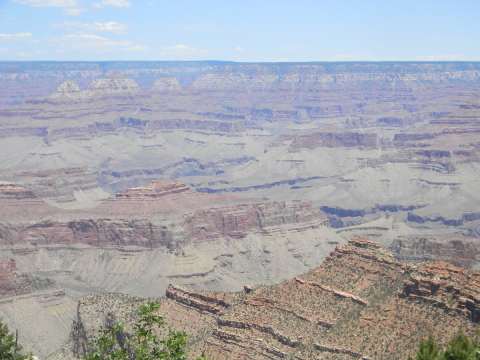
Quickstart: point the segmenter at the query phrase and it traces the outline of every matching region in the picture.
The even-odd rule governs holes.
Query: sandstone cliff
[[[480,303],[479,274],[441,262],[425,263],[419,266],[397,262],[389,252],[373,242],[359,238],[335,249],[320,267],[274,286],[246,286],[243,292],[229,293],[198,291],[172,285],[167,288],[160,310],[170,325],[186,331],[190,336],[191,356],[202,353],[214,359],[283,359],[293,357],[297,359],[401,359],[414,352],[420,339],[431,334],[444,343],[459,330],[472,334],[478,326]],[[80,302],[79,313],[90,337],[101,323],[98,314],[104,314],[114,308],[124,319],[132,319],[134,306],[140,299],[110,294],[96,297],[87,297]],[[57,359],[67,359],[74,343],[68,345]]]
[[[194,352],[203,352],[216,359],[242,359],[248,357],[259,359],[279,359],[291,356],[300,359],[375,359],[382,358],[403,359],[405,355],[413,352],[419,339],[430,334],[446,342],[458,329],[473,333],[479,320],[479,294],[478,273],[468,271],[443,263],[430,263],[418,267],[397,262],[389,252],[369,241],[358,239],[335,250],[320,267],[296,278],[271,287],[258,287],[232,297],[225,303],[226,294],[202,295],[172,287],[168,289],[165,310],[168,320],[183,326],[190,315],[184,312],[182,320],[174,318],[174,308],[185,306],[204,317],[215,316],[216,325],[194,345]],[[204,332],[198,330],[192,330],[195,337]],[[209,328],[208,322],[197,320]],[[449,324],[448,329],[444,327],[445,322]]]

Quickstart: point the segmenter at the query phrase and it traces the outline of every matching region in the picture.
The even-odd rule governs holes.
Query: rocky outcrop
[[[253,329],[258,331],[272,336],[276,340],[282,344],[294,348],[300,346],[301,344],[298,340],[292,339],[282,334],[277,330],[270,326],[256,323],[252,322],[252,323],[245,322],[220,318],[219,317],[217,322],[220,327],[228,327],[238,329],[243,329],[247,330],[249,329]]]
[[[435,262],[421,266],[413,272],[409,278],[404,284],[403,290],[401,295],[413,300],[422,301],[446,311],[460,314],[464,316],[474,323],[480,323],[480,274],[475,272],[471,272],[444,262]]]
[[[299,319],[310,323],[319,325],[327,328],[331,328],[334,324],[334,323],[320,318],[314,315],[305,313],[305,314],[291,308],[286,304],[281,303],[272,299],[260,297],[248,298],[250,299],[245,300],[245,304],[250,306],[259,307],[265,307],[280,311],[280,312],[289,314]],[[302,284],[306,284],[307,283],[298,277],[294,280]]]
[[[15,260],[11,259],[2,259],[0,262],[0,296],[11,295],[15,294],[17,290],[16,277],[16,264]]]
[[[209,240],[221,237],[243,238],[250,232],[273,232],[277,227],[286,226],[291,227],[291,230],[307,227],[315,227],[327,224],[327,219],[320,211],[307,202],[266,202],[268,203],[249,204],[245,204],[229,207],[212,208],[207,210],[199,210],[187,216],[185,220],[185,226],[190,237],[196,241]]]
[[[57,99],[64,100],[70,99],[75,100],[80,99],[84,96],[81,92],[80,88],[76,82],[72,80],[67,80],[58,86],[56,92],[51,95],[52,100],[53,99]]]
[[[396,261],[391,253],[382,248],[379,244],[376,243],[363,238],[354,238],[347,245],[336,248],[334,253],[332,253],[330,259],[332,260],[337,257],[341,258],[345,256],[352,256],[359,259],[362,259],[377,265],[392,266],[401,269],[405,267],[404,265]]]
[[[405,261],[426,261],[443,260],[464,268],[469,268],[475,265],[480,259],[480,246],[475,239],[448,239],[441,241],[434,238],[424,237],[413,237],[394,240],[390,247],[396,258]]]
[[[5,93],[10,95],[25,96],[21,90],[25,87],[31,87],[30,93],[43,97],[64,81],[73,79],[77,81],[84,80],[91,81],[115,74],[120,77],[132,78],[140,82],[146,78],[161,79],[186,74],[195,80],[190,86],[194,91],[223,91],[240,89],[251,91],[291,91],[301,89],[312,90],[336,88],[354,85],[368,90],[373,87],[388,89],[394,88],[398,91],[403,88],[454,83],[469,84],[478,82],[480,77],[478,65],[474,63],[353,63],[346,65],[342,63],[277,63],[273,64],[263,63],[251,63],[213,62],[173,62],[163,63],[143,62],[133,63],[129,62],[93,63],[49,63],[5,64],[0,67],[0,81],[5,84]]]
[[[222,348],[227,352],[229,352],[232,356],[231,350],[222,344],[225,343],[229,343],[243,350],[237,355],[240,357],[248,357],[248,350],[252,351],[254,349],[258,351],[260,356],[263,355],[270,359],[281,359],[287,359],[289,354],[273,346],[269,345],[263,340],[258,338],[254,339],[250,338],[246,338],[230,332],[222,330],[214,330],[213,337],[221,341],[219,343],[214,342],[210,339],[207,340],[207,343],[212,346]]]
[[[49,217],[54,210],[50,207],[32,191],[20,185],[12,183],[0,183],[0,237],[5,234],[10,232],[12,225],[20,221],[30,222],[34,219],[41,217]]]
[[[373,321],[384,330],[383,322],[393,322],[397,344],[415,331],[403,328],[386,315],[368,313],[386,298],[398,302],[399,315],[412,319],[407,310],[417,309],[410,299],[393,297],[407,270],[397,260],[371,245],[364,248],[352,244],[333,253],[318,273],[298,278],[336,291],[328,291],[293,281],[258,296],[255,285],[297,275],[318,263],[335,244],[356,233],[378,236],[381,241],[425,233],[446,232],[443,224],[458,227],[455,232],[477,236],[478,224],[476,181],[479,169],[478,106],[479,65],[474,63],[361,63],[245,64],[210,62],[128,63],[0,63],[0,127],[2,179],[22,184],[39,197],[17,191],[0,198],[0,237],[8,255],[38,274],[37,266],[76,291],[119,290],[148,295],[163,290],[172,279],[183,284],[204,284],[212,289],[252,287],[244,296],[251,297],[235,321],[266,324],[296,340],[296,328],[338,347],[363,352],[361,345],[325,341],[327,322],[332,332],[343,333]],[[478,266],[474,248],[453,243],[443,247],[428,244],[401,248],[404,258],[420,261],[436,256]],[[158,177],[186,182],[192,186],[157,187],[143,184]],[[350,227],[336,232],[321,225],[328,223],[320,205],[328,205],[329,225]],[[268,345],[288,354],[282,345],[273,341]],[[364,300],[365,304],[337,294],[349,294]],[[95,262],[92,271],[83,271],[83,265]],[[293,205],[292,198],[312,206]],[[373,334],[375,329],[367,328],[364,334]]]
[[[257,74],[252,76],[251,74],[233,73],[221,74],[223,73],[211,73],[200,76],[191,86],[191,89],[198,91],[233,91],[241,89],[244,90],[256,91],[269,90],[278,81],[278,77],[274,74]]]
[[[3,204],[20,211],[22,206],[28,206],[30,211],[37,210],[46,214],[51,209],[51,215],[44,220],[36,222],[30,222],[26,213],[13,222],[0,222],[0,242],[6,245],[26,245],[51,246],[57,244],[80,244],[98,247],[121,246],[138,246],[146,248],[166,247],[171,250],[186,243],[208,241],[223,238],[245,238],[248,234],[257,233],[264,235],[279,232],[301,232],[327,225],[328,221],[325,215],[310,203],[301,201],[240,204],[229,206],[223,205],[228,198],[224,199],[222,195],[198,193],[182,182],[156,180],[146,186],[130,188],[100,202],[96,208],[76,213],[61,211],[49,208],[31,192],[22,187],[12,184],[0,184],[0,198]],[[168,228],[163,222],[155,223],[150,220],[150,216],[167,213],[171,215],[176,214],[176,219],[172,217]],[[72,218],[66,222],[58,219],[63,217]],[[109,218],[101,216],[106,213],[110,214]]]
[[[297,277],[295,280],[296,281],[301,284],[304,285],[315,287],[327,292],[331,293],[338,297],[351,300],[362,305],[368,305],[368,302],[360,297],[347,292],[338,290],[322,284],[315,282],[309,282]]]
[[[76,82],[72,80],[68,80],[62,83],[50,97],[52,100],[59,101],[84,101],[90,99],[99,99],[107,97],[126,96],[136,94],[140,89],[138,85],[134,80],[127,78],[102,78],[93,80],[86,90],[81,90]]]
[[[295,150],[304,148],[311,149],[318,147],[333,147],[360,148],[364,147],[371,148],[376,148],[378,145],[377,135],[373,133],[362,133],[346,132],[340,133],[318,132],[310,134],[298,136],[293,138],[293,142],[291,144],[291,149]]]
[[[223,299],[219,297],[210,296],[183,289],[177,286],[170,284],[166,291],[166,297],[184,305],[190,307],[199,311],[213,314],[218,315],[222,314],[225,310],[229,308],[231,305]]]
[[[16,184],[8,183],[0,183],[0,200],[20,200],[37,199],[33,192],[23,187]]]
[[[45,278],[41,278],[18,271],[16,261],[11,258],[2,258],[0,261],[0,303],[5,302],[12,301],[11,297],[21,296],[26,294],[30,294],[36,291],[43,290],[52,286],[54,282]]]
[[[300,90],[308,91],[345,86],[367,86],[371,84],[384,85],[390,85],[394,82],[402,82],[407,86],[412,83],[440,83],[454,80],[473,81],[479,81],[480,71],[457,71],[447,72],[439,71],[429,64],[423,67],[423,71],[419,71],[420,66],[416,64],[404,67],[405,73],[396,73],[394,69],[387,66],[365,65],[367,66],[355,65],[346,70],[341,66],[327,66],[323,64],[284,64],[274,67],[266,65],[252,64],[248,65],[238,66],[235,73],[224,68],[222,72],[218,71],[204,74],[194,81],[191,88],[200,91],[232,91],[240,89],[251,91],[296,91]],[[236,65],[229,65],[230,69]]]
[[[473,331],[478,312],[479,274],[469,273],[468,277],[461,270],[450,265],[427,265],[417,268],[395,261],[391,253],[375,243],[358,237],[346,245],[338,247],[320,267],[304,275],[272,287],[258,287],[243,296],[243,300],[234,303],[217,321],[217,329],[229,335],[214,336],[216,342],[207,346],[207,353],[212,355],[231,351],[233,359],[242,358],[241,350],[249,347],[261,354],[262,345],[251,340],[257,339],[291,357],[302,359],[315,359],[327,356],[338,356],[342,358],[365,359],[379,358],[393,349],[403,348],[408,354],[415,350],[411,348],[411,336],[418,336],[419,331],[427,334],[448,318],[440,320],[446,305],[439,305],[443,300],[451,308],[456,308],[447,314],[451,326]],[[314,313],[317,318],[330,319],[329,326],[314,321],[304,314]],[[403,337],[390,335],[403,333]],[[437,330],[436,334],[440,337],[442,332]],[[394,339],[391,345],[388,339]],[[385,350],[385,343],[390,344]]]
[[[11,226],[6,228],[0,232],[0,240],[1,244],[10,246],[15,245],[57,245],[61,244],[68,245],[80,244],[100,247],[119,246],[138,246],[148,248],[166,247],[170,248],[174,242],[172,233],[166,227],[155,225],[148,221],[144,220],[136,220],[86,219],[66,222],[47,221],[41,222],[31,225],[21,225]]]
[[[171,327],[185,330],[193,340],[190,349],[190,356],[194,357],[203,354],[210,358],[236,360],[248,358],[264,360],[293,358],[301,360],[315,360],[320,358],[363,359],[389,358],[396,350],[408,356],[417,350],[411,345],[421,338],[432,334],[441,341],[446,341],[460,329],[469,334],[473,334],[480,319],[479,305],[480,275],[445,263],[428,263],[417,267],[395,261],[391,253],[375,243],[359,237],[343,246],[339,246],[321,266],[299,277],[271,286],[248,287],[248,292],[230,293],[214,293],[192,290],[172,285],[168,288],[160,310]],[[83,310],[82,319],[95,319],[96,313]],[[123,318],[131,319],[132,308]],[[105,300],[99,299],[96,303],[103,304]]]
[[[176,78],[170,77],[165,77],[159,79],[155,81],[153,85],[153,89],[154,91],[163,92],[173,92],[180,91],[182,88],[179,82]]]
[[[138,201],[141,200],[156,200],[164,196],[181,193],[188,192],[192,192],[190,188],[186,185],[182,183],[177,182],[163,181],[152,181],[149,186],[143,187],[130,188],[123,192],[117,193],[116,196],[117,199]]]
[[[134,80],[126,78],[106,78],[102,79],[98,79],[92,82],[89,87],[86,94],[89,97],[99,97],[113,95],[129,95],[135,93],[139,90],[139,86]]]
[[[62,127],[53,129],[41,128],[22,128],[0,129],[0,138],[2,136],[29,136],[44,137],[50,141],[54,141],[63,138],[80,138],[90,136],[99,136],[113,134],[123,130],[129,130],[141,134],[149,134],[153,132],[164,130],[177,130],[182,129],[197,130],[229,133],[231,132],[235,133],[244,130],[244,123],[241,121],[228,121],[201,119],[180,119],[176,118],[157,120],[146,120],[135,117],[121,117],[111,122],[97,122],[83,126]]]
[[[348,355],[349,356],[356,359],[369,360],[370,358],[363,355],[364,354],[347,349],[329,346],[316,343],[314,345],[315,349],[321,352],[324,352],[334,354]]]

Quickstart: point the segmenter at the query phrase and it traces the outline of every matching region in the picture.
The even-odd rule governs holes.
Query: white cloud
[[[20,39],[31,38],[32,36],[32,34],[28,32],[22,32],[20,33],[0,33],[0,40],[11,40]]]
[[[74,16],[78,16],[85,11],[83,9],[74,7],[75,8],[66,8],[65,11],[67,15]]]
[[[107,6],[122,8],[127,8],[131,6],[131,4],[129,0],[103,0],[100,2],[95,4],[94,6],[98,8],[109,7]]]
[[[108,52],[113,50],[126,51],[143,51],[147,48],[143,45],[137,44],[129,40],[116,40],[95,34],[83,33],[76,34],[68,34],[56,39],[53,42],[59,52],[65,49],[80,50],[86,50],[100,52]]]
[[[108,21],[110,22],[97,22],[93,23],[95,30],[101,32],[122,33],[126,32],[127,28],[128,27],[124,24],[113,21]]]
[[[241,53],[245,51],[245,50],[244,48],[240,46],[236,46],[234,49],[235,52]]]
[[[15,0],[17,3],[30,6],[37,7],[55,7],[66,8],[77,7],[77,5],[76,0]]]
[[[126,33],[127,29],[126,25],[118,22],[112,21],[108,21],[104,22],[94,22],[90,23],[74,22],[65,22],[55,26],[70,29],[74,29],[89,33],[90,32],[100,32],[118,34],[122,34]]]
[[[77,0],[13,0],[17,3],[24,5],[35,7],[53,7],[65,9],[64,10],[66,14],[72,16],[76,16],[80,15],[84,10],[78,6]]]

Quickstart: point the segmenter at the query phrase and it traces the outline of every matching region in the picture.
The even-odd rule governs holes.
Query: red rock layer
[[[445,263],[427,263],[418,267],[397,262],[391,253],[374,243],[364,239],[355,239],[346,245],[337,248],[320,267],[301,276],[274,286],[253,288],[247,287],[243,293],[231,294],[227,306],[220,306],[215,299],[225,299],[225,294],[201,296],[192,291],[171,287],[167,292],[168,304],[176,303],[193,312],[216,318],[216,325],[208,324],[207,328],[195,330],[199,340],[192,351],[196,354],[204,353],[209,357],[217,359],[280,359],[291,358],[309,360],[325,358],[332,359],[403,359],[414,351],[420,339],[431,334],[442,341],[448,341],[459,329],[472,334],[478,321],[478,295],[480,291],[480,273],[470,272]],[[188,317],[188,312],[181,316]]]
[[[192,192],[188,186],[182,183],[177,182],[159,181],[153,181],[149,186],[143,187],[130,188],[123,192],[116,194],[116,199],[141,200],[156,199],[160,198],[164,196],[186,192]]]
[[[263,232],[271,232],[280,226],[292,226],[292,229],[300,229],[304,227],[315,227],[327,224],[328,220],[324,214],[307,202],[267,202],[269,203],[244,204],[228,207],[220,207],[197,211],[187,216],[185,223],[186,229],[191,238],[195,240],[206,240],[224,237],[243,238],[250,232],[254,231]]]
[[[480,323],[480,273],[468,271],[445,262],[439,262],[435,263],[428,263],[418,268],[404,284],[402,295],[410,299],[424,301],[447,311],[461,314],[473,322]]]

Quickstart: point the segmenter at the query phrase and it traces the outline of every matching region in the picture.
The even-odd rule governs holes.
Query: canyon
[[[216,358],[260,358],[284,358],[294,354],[299,358],[380,358],[389,346],[405,348],[422,326],[433,329],[435,316],[453,321],[452,330],[478,322],[477,296],[464,290],[480,268],[480,62],[246,63],[207,61],[197,62],[0,62],[0,317],[19,333],[26,346],[44,359],[54,359],[69,340],[72,322],[78,315],[100,319],[104,303],[120,308],[149,298],[163,297],[162,306],[173,325],[195,324],[191,335],[200,345],[191,346],[193,353],[204,351]],[[439,276],[460,287],[452,293],[436,283]],[[398,305],[405,324],[386,310]],[[392,327],[395,341],[380,332]],[[344,310],[357,321],[341,318]],[[38,319],[38,328],[27,326]],[[362,331],[371,335],[365,343]],[[425,290],[440,287],[434,294]]]
[[[411,264],[397,261],[391,252],[377,244],[362,238],[356,238],[334,250],[321,265],[305,273],[272,286],[254,286],[235,293],[198,291],[171,284],[166,291],[166,296],[161,302],[160,314],[172,325],[187,332],[191,340],[189,344],[190,356],[203,354],[214,359],[384,359],[404,359],[415,352],[416,339],[431,335],[445,343],[459,330],[474,335],[480,320],[480,273],[468,270],[440,261]],[[79,303],[76,321],[84,331],[72,337],[70,343],[57,353],[54,358],[72,359],[72,349],[80,348],[105,321],[97,317],[99,313],[121,314],[122,318],[135,321],[135,307],[146,301],[140,298],[105,294],[85,297]]]

